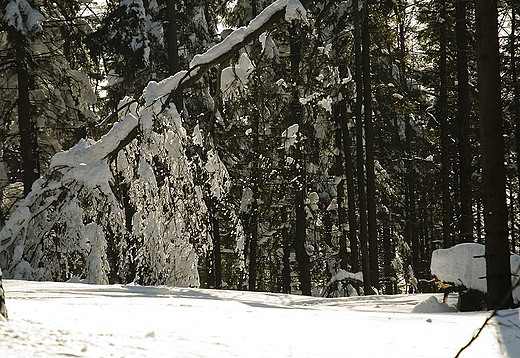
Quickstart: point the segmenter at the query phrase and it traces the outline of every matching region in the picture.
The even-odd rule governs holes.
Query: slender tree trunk
[[[349,238],[351,253],[351,267],[353,272],[360,272],[359,254],[359,250],[357,234],[358,226],[357,222],[354,187],[354,175],[353,160],[351,150],[352,145],[349,130],[347,124],[346,109],[346,105],[345,101],[341,101],[341,116],[343,119],[341,122],[342,135],[343,151],[345,158],[346,183],[347,187],[348,218],[349,228]]]
[[[33,182],[37,179],[36,170],[36,165],[35,156],[33,150],[36,145],[36,141],[34,135],[34,131],[30,116],[29,83],[29,78],[26,61],[26,56],[22,47],[24,42],[21,34],[17,33],[15,45],[16,57],[16,66],[18,78],[18,122],[20,137],[20,147],[22,162],[22,180],[24,187],[24,197],[30,193]]]
[[[7,320],[8,316],[7,311],[5,303],[5,295],[2,283],[2,271],[0,266],[0,314],[4,316]]]
[[[458,112],[457,116],[458,122],[459,171],[460,197],[459,242],[473,242],[472,188],[471,181],[472,171],[471,167],[472,157],[469,137],[470,133],[470,115],[471,111],[470,104],[469,92],[468,58],[467,53],[468,49],[467,30],[466,28],[467,24],[466,16],[467,12],[466,0],[456,0],[456,20],[457,64],[458,96]]]
[[[409,233],[410,237],[409,238],[412,248],[412,263],[415,276],[420,278],[422,272],[420,256],[420,250],[417,229],[416,200],[416,175],[411,146],[412,134],[412,130],[410,122],[410,117],[406,114],[405,119],[406,149],[409,158],[407,166],[408,170],[406,178],[407,186],[407,198]]]
[[[516,22],[517,5],[513,3],[512,6],[511,40],[511,58],[512,80],[514,88],[514,115],[515,129],[516,149],[517,155],[516,159],[517,169],[517,175],[519,186],[520,184],[520,87],[518,83],[518,73],[516,53],[516,32],[517,20]],[[516,238],[513,238],[512,252],[517,252],[516,245]],[[517,188],[516,192],[517,196],[517,205],[520,205],[520,190]]]
[[[282,271],[283,279],[283,293],[291,294],[291,275],[290,258],[291,244],[287,227],[284,227],[282,230],[284,248],[283,246],[283,267]],[[285,221],[287,221],[287,217]]]
[[[176,0],[166,0],[166,9],[167,23],[165,27],[166,29],[166,37],[167,49],[169,64],[169,69],[170,75],[177,73],[180,69],[180,65],[178,53],[178,36],[177,17]],[[174,102],[179,113],[181,112],[182,108],[182,96],[178,93],[174,99]]]
[[[449,128],[447,106],[447,71],[446,67],[447,57],[446,48],[447,50],[446,20],[440,24],[440,62],[439,66],[440,76],[440,94],[438,103],[439,119],[441,130],[441,154],[442,178],[443,224],[443,244],[444,248],[451,247],[452,243],[451,238],[451,209],[450,186],[449,182],[450,178],[449,140]],[[444,21],[446,18],[446,4],[445,0],[440,0],[440,16]]]
[[[346,214],[344,202],[344,184],[345,180],[343,179],[344,173],[343,166],[343,162],[340,149],[342,146],[342,137],[341,123],[342,119],[340,114],[341,110],[340,108],[341,104],[337,103],[334,107],[334,112],[336,121],[335,140],[335,145],[338,150],[336,157],[336,177],[340,178],[337,187],[338,222],[340,231],[339,244],[339,249],[340,267],[345,270],[347,270],[347,266],[348,260],[347,256],[346,235],[345,224],[346,226]]]
[[[378,247],[377,232],[376,209],[376,201],[375,196],[376,192],[375,183],[374,158],[374,140],[372,116],[372,100],[371,85],[370,62],[370,45],[369,22],[369,15],[367,1],[364,4],[364,14],[362,26],[362,41],[363,73],[364,103],[366,154],[367,186],[368,231],[369,253],[371,283],[374,288],[379,289]]]
[[[353,4],[354,12],[354,24],[355,32],[354,36],[355,48],[355,71],[356,93],[356,102],[355,106],[356,126],[357,164],[358,189],[359,211],[359,221],[360,229],[359,236],[361,249],[363,280],[364,278],[364,290],[365,294],[373,294],[370,273],[370,265],[368,247],[368,233],[367,212],[365,188],[364,161],[363,130],[362,110],[363,98],[363,92],[361,44],[361,15],[358,4],[358,0],[354,0]]]
[[[305,208],[306,186],[306,167],[304,157],[304,146],[301,142],[302,135],[295,151],[295,158],[300,168],[297,175],[300,179],[295,181],[297,186],[295,199],[296,215],[296,223],[294,244],[296,253],[296,259],[299,265],[300,287],[303,295],[311,295],[310,259],[305,248],[306,234],[306,217]],[[290,42],[290,57],[292,81],[296,86],[293,91],[292,112],[295,122],[299,124],[300,133],[303,133],[304,128],[302,108],[299,99],[299,86],[301,82],[299,68],[301,61],[301,43],[294,24],[289,28]]]
[[[208,210],[211,216],[212,232],[213,249],[212,256],[212,269],[214,276],[213,284],[216,289],[222,288],[222,270],[221,247],[221,241],[219,223],[217,216],[217,208],[213,198],[211,198],[207,201],[208,203]]]
[[[482,174],[486,251],[487,304],[489,309],[506,308],[512,307],[512,296],[509,290],[511,285],[511,274],[507,219],[508,215],[505,190],[506,179],[504,161],[504,145],[501,100],[499,45],[498,41],[497,0],[475,0],[476,26],[476,45],[479,98],[479,112],[481,136]]]
[[[384,269],[384,282],[385,294],[389,295],[394,293],[393,288],[393,283],[391,279],[392,275],[392,258],[391,231],[390,227],[391,223],[391,216],[389,212],[388,213],[384,212],[385,217],[382,221],[383,229],[383,247]],[[384,194],[382,198],[384,206],[389,207],[389,202],[387,196]]]

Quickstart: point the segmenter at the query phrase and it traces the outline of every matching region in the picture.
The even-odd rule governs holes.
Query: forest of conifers
[[[0,189],[2,197],[0,216],[0,264],[6,277],[40,280],[83,280],[99,283],[167,284],[322,295],[346,295],[354,289],[367,293],[427,292],[436,289],[429,269],[432,250],[466,242],[486,242],[487,258],[506,257],[520,247],[520,92],[516,49],[520,6],[514,1],[418,0],[361,1],[235,0],[79,0],[0,0]]]

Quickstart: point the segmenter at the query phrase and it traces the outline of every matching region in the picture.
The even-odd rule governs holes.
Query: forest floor
[[[76,283],[60,283],[5,280],[4,285],[10,322],[0,322],[0,356],[4,358],[35,357],[232,357],[313,357],[415,357],[455,357],[460,348],[466,344],[488,316],[489,312],[462,313],[449,311],[447,306],[435,303],[430,294],[359,297],[329,299],[278,294],[181,288],[110,285],[105,286]],[[504,310],[488,324],[475,342],[462,353],[460,357],[520,357],[520,322],[519,310]],[[455,300],[456,296],[450,296],[450,303]]]

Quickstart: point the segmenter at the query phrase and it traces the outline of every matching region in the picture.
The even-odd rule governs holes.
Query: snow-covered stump
[[[0,314],[7,319],[7,311],[5,301],[5,295],[2,283],[2,271],[0,266]],[[1,316],[0,318],[1,320]]]
[[[432,255],[431,266],[431,273],[440,281],[439,286],[445,293],[445,299],[450,292],[457,292],[459,295],[459,301],[458,306],[461,311],[472,311],[486,309],[486,303],[487,287],[486,274],[485,245],[474,243],[463,243],[447,249],[439,249],[434,251]],[[520,264],[520,256],[511,253],[512,285],[516,285],[518,277]],[[520,303],[520,287],[516,287],[513,291],[513,300],[516,305]]]

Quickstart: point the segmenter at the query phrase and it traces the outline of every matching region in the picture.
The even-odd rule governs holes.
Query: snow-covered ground
[[[76,283],[59,283],[4,280],[4,287],[6,291],[10,322],[0,322],[0,357],[213,357],[313,357],[415,357],[454,357],[460,348],[466,344],[489,313],[485,312],[470,313],[446,312],[450,308],[425,295],[376,296],[330,299],[274,294],[182,288],[126,286],[117,285],[107,286]],[[520,331],[519,310],[504,310],[488,325],[478,338],[460,357],[520,357]],[[441,295],[435,295],[440,301]]]

